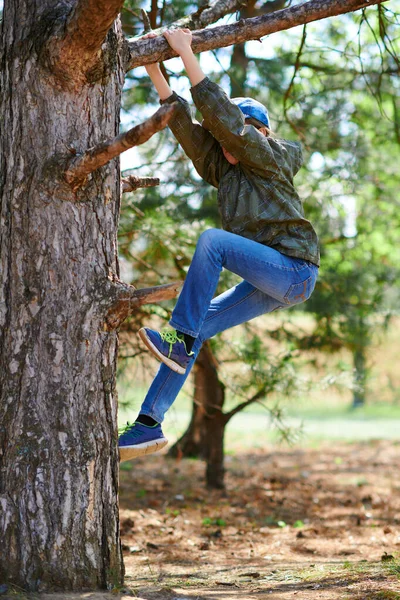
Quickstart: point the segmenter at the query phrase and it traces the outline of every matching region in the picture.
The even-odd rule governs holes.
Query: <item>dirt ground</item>
[[[121,524],[126,572],[126,588],[109,594],[45,595],[40,598],[103,600],[133,597],[144,600],[349,600],[400,599],[400,493],[399,470],[400,444],[387,441],[349,444],[330,443],[314,449],[271,447],[261,451],[226,457],[226,492],[208,491],[204,484],[204,462],[191,460],[176,461],[155,455],[129,463],[121,468]]]
[[[359,444],[330,444],[314,449],[277,448],[226,457],[226,493],[212,492],[204,487],[204,465],[201,461],[160,459],[157,455],[137,460],[131,469],[121,471],[121,521],[128,588],[140,598],[151,600],[204,600],[294,598],[298,600],[400,598],[400,491],[399,470],[400,444],[384,441]]]

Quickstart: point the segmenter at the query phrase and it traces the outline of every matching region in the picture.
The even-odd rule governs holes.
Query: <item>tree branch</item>
[[[174,27],[183,28],[188,28],[192,30],[201,29],[210,24],[214,23],[226,15],[241,9],[246,4],[246,0],[216,0],[215,2],[202,6],[192,14],[179,20],[174,23]],[[167,28],[162,28],[160,31]]]
[[[125,151],[135,146],[140,145],[147,141],[153,134],[165,128],[174,113],[176,108],[174,104],[166,104],[159,108],[155,114],[145,121],[113,139],[99,144],[89,149],[83,154],[77,157],[73,158],[65,175],[66,180],[75,190],[83,185],[86,178],[89,174],[107,163],[111,160]]]
[[[158,186],[160,183],[160,179],[156,178],[150,178],[148,177],[142,178],[135,176],[130,176],[121,179],[121,192],[124,193],[136,191],[137,189]]]
[[[267,35],[311,22],[355,11],[363,8],[381,3],[386,0],[310,0],[307,2],[274,12],[274,13],[242,20],[234,24],[205,29],[194,33],[192,45],[193,51],[197,53],[228,46],[251,40],[258,40]],[[135,67],[162,61],[177,56],[162,36],[153,39],[135,40],[128,43],[128,51],[127,70]]]
[[[152,28],[151,23],[149,17],[147,13],[144,9],[141,9],[141,13],[144,26],[144,32],[146,33],[152,31]]]
[[[84,75],[96,62],[98,53],[113,23],[121,10],[124,0],[78,0],[66,24],[61,38],[51,38],[48,45],[48,49],[54,71],[63,79],[81,80]]]
[[[108,282],[108,290],[104,300],[109,306],[105,320],[104,329],[108,331],[117,329],[126,318],[135,313],[140,306],[147,304],[155,304],[167,300],[175,298],[179,293],[182,283],[178,282],[148,288],[138,289],[121,281],[117,280],[118,281]]]
[[[201,6],[193,13],[174,22],[173,24],[159,27],[147,28],[147,22],[149,18],[146,12],[142,10],[142,17],[145,33],[151,29],[156,34],[161,35],[168,27],[179,28],[187,28],[191,30],[201,29],[210,24],[214,23],[226,15],[241,9],[246,4],[247,0],[217,0],[212,3]]]
[[[238,405],[228,412],[224,414],[224,422],[227,423],[231,420],[232,417],[260,399],[267,395],[273,390],[273,385],[269,384],[266,384],[248,400],[244,401]]]

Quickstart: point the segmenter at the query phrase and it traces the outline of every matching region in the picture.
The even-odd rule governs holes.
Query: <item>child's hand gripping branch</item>
[[[171,47],[181,58],[192,86],[193,87],[202,82],[206,77],[197,59],[192,50],[192,34],[190,30],[185,28],[185,29],[166,30],[163,35]],[[161,101],[167,100],[173,93],[160,68],[158,62],[145,67],[148,74],[159,95]],[[222,145],[221,149],[227,161],[234,166],[240,161],[234,156]],[[156,33],[150,32],[142,38],[145,39],[158,37]],[[189,148],[185,148],[186,153],[192,158]],[[265,130],[261,128],[260,132],[266,136]]]
[[[200,66],[196,57],[193,53],[191,46],[192,40],[192,32],[188,29],[177,29],[173,30],[166,30],[163,35],[173,50],[181,57],[191,83],[193,87],[202,81],[206,77]],[[145,66],[147,72],[153,83],[159,95],[161,100],[165,100],[173,93],[162,73],[158,63]],[[158,37],[156,33],[150,32],[142,38],[145,39]]]

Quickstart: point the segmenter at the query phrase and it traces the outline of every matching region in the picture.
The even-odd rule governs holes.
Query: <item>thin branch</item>
[[[152,28],[151,23],[149,17],[147,13],[144,9],[141,9],[142,18],[144,27],[144,32],[146,33],[152,31]]]
[[[255,9],[254,13],[255,12],[254,16],[258,16],[262,14],[266,14],[274,12],[283,9],[287,1],[288,0],[270,0],[266,2],[260,7]],[[291,2],[289,2],[290,6]]]
[[[294,67],[294,71],[291,80],[287,89],[284,95],[283,102],[283,107],[284,115],[287,121],[292,128],[302,141],[305,142],[305,137],[304,133],[300,130],[290,118],[288,114],[288,100],[292,91],[297,74],[300,69],[300,61],[303,50],[305,45],[307,33],[306,26],[304,24],[303,29],[302,38],[296,58]]]
[[[128,12],[138,19],[140,18],[140,17],[139,13],[129,7],[128,8],[125,4],[122,8],[127,12]]]
[[[249,399],[239,404],[231,410],[224,415],[224,419],[226,423],[236,414],[241,411],[248,406],[257,401],[261,398],[267,395],[274,390],[275,386],[277,382],[277,377],[283,366],[286,358],[290,357],[290,352],[284,356],[282,363],[281,362],[273,368],[271,373],[269,373],[268,381]]]
[[[185,27],[191,29],[200,29],[205,27],[210,24],[214,23],[225,16],[233,13],[241,9],[246,4],[246,0],[218,0],[210,4],[206,3],[192,14],[177,21],[176,23],[178,27]]]
[[[66,181],[75,189],[79,188],[84,182],[88,175],[125,151],[135,146],[140,145],[147,141],[153,134],[165,128],[175,111],[174,104],[161,106],[154,115],[145,121],[113,139],[99,144],[89,149],[83,154],[77,157],[73,158],[65,175]]]
[[[112,282],[108,280],[106,294],[102,302],[108,304],[108,309],[105,319],[104,329],[108,331],[117,329],[126,318],[137,312],[138,307],[147,304],[154,304],[175,298],[179,293],[182,283],[178,282],[148,288],[138,289],[121,281],[117,280]]]
[[[157,186],[161,183],[159,178],[153,178],[147,177],[141,178],[132,175],[121,179],[121,189],[122,193],[133,192],[140,188],[145,188]]]
[[[174,22],[173,25],[174,28],[187,28],[191,30],[201,29],[217,21],[228,14],[231,14],[241,9],[246,4],[246,0],[216,0],[215,2],[201,6],[193,13]],[[161,27],[153,30],[160,34],[168,27]]]
[[[234,408],[230,411],[224,414],[224,422],[228,422],[234,415],[240,412],[245,408],[249,406],[265,396],[273,390],[273,385],[266,384],[259,390],[249,399],[239,404]]]
[[[273,33],[309,23],[315,21],[352,12],[372,5],[381,4],[384,0],[310,0],[303,3],[262,16],[241,20],[237,23],[196,31],[193,36],[192,48],[195,53],[228,46],[251,40],[260,40],[260,38]],[[126,65],[127,70],[135,67],[162,61],[176,56],[175,52],[170,48],[166,40],[161,36],[156,38],[141,40],[134,40],[128,43],[128,59]]]

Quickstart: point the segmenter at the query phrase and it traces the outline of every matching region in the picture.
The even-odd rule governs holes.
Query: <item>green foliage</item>
[[[314,331],[288,334],[283,328],[274,335],[286,343],[289,351],[286,358],[273,356],[265,349],[265,337],[247,329],[242,343],[230,345],[223,358],[227,363],[235,361],[244,365],[241,378],[229,377],[229,389],[243,399],[255,394],[270,377],[282,397],[290,395],[296,386],[293,348],[317,348],[330,353],[345,347],[353,352],[355,373],[354,388],[362,395],[367,386],[368,368],[366,353],[375,328],[387,326],[391,314],[400,306],[398,249],[400,240],[399,177],[398,164],[400,132],[398,70],[399,66],[399,1],[391,3],[308,25],[305,39],[299,29],[270,36],[255,54],[254,43],[246,45],[248,64],[243,83],[243,94],[256,97],[268,106],[275,132],[282,137],[301,138],[304,146],[305,165],[296,178],[296,185],[304,202],[307,217],[313,222],[321,238],[321,270],[315,293],[302,309],[312,313],[316,323]],[[120,250],[123,264],[130,265],[130,280],[145,286],[184,278],[198,236],[204,228],[219,225],[215,190],[200,180],[169,132],[164,132],[139,149],[138,163],[144,175],[160,175],[162,182],[159,188],[146,189],[124,197],[120,233]],[[157,99],[143,68],[130,74],[123,106],[137,123],[157,106]],[[233,49],[221,49],[207,55],[207,65],[219,72],[210,75],[229,91],[231,68],[224,71]],[[158,27],[190,13],[195,7],[186,1],[161,5],[153,18]],[[128,1],[122,16],[125,30],[134,36],[141,32],[140,11],[143,3]],[[238,281],[231,274],[223,272],[221,290]],[[166,63],[173,87],[178,84],[176,73]],[[223,345],[216,340],[212,345],[222,358]],[[167,311],[158,306],[158,315],[167,317]]]
[[[216,525],[220,527],[225,527],[227,524],[225,520],[221,518],[214,518],[205,517],[202,521],[202,525],[206,527],[208,527],[212,525]]]

